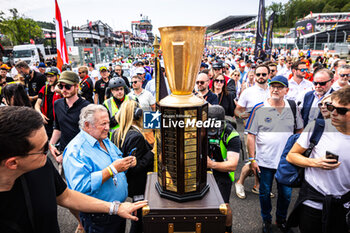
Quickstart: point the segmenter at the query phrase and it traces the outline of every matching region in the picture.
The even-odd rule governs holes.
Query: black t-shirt
[[[61,130],[60,145],[60,150],[63,151],[67,144],[80,132],[79,125],[79,118],[81,109],[90,104],[87,100],[85,100],[80,97],[72,106],[73,107],[69,108],[64,98],[58,100],[54,102],[55,114],[54,129]]]
[[[50,86],[48,86],[47,90],[47,94],[45,98],[47,98],[47,117],[49,118],[48,123],[50,125],[54,124],[53,123],[54,116],[53,115],[53,107],[52,103],[54,94],[54,92],[52,92]],[[44,95],[43,93],[39,93],[38,96],[38,98],[43,100],[44,102]],[[43,102],[42,104],[44,104]]]
[[[217,105],[218,103],[218,99],[216,95],[214,94],[209,90],[207,94],[204,96],[203,97],[206,101],[212,105]]]
[[[11,77],[6,76],[8,77],[6,77],[6,82],[9,83],[14,81],[15,80]]]
[[[39,72],[33,71],[34,73],[33,78],[28,81],[28,86],[27,84],[28,90],[29,97],[30,96],[34,96],[38,95],[39,92],[44,85],[45,85],[46,81],[46,77],[42,74]]]
[[[98,94],[98,98],[99,104],[103,104],[104,100],[105,94],[106,89],[108,86],[109,81],[105,82],[104,82],[102,78],[100,80],[96,81],[95,86],[95,93]]]
[[[85,98],[85,99],[91,103],[93,103],[93,83],[90,77],[89,77],[83,81],[81,81],[79,85],[80,85],[80,91],[81,91],[80,95]]]
[[[23,175],[26,181],[33,211],[33,216],[36,232],[35,233],[60,233],[57,218],[57,206],[56,197],[62,194],[66,190],[67,186],[54,167],[50,159],[48,158],[44,167],[34,170]],[[18,231],[13,230],[9,225],[19,228],[24,233],[34,233],[33,229],[32,229],[22,186],[22,182],[19,177],[10,191],[0,192],[0,232],[13,233]]]

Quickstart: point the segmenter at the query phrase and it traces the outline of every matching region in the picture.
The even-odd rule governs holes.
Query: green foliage
[[[55,30],[55,24],[53,23],[40,21],[36,21],[39,27],[42,28],[48,29]]]
[[[341,10],[343,12],[350,12],[350,2],[346,4]]]
[[[16,8],[14,8],[9,10],[12,16],[5,18],[4,12],[0,11],[0,29],[1,33],[5,35],[12,41],[13,45],[17,45],[22,44],[26,42],[30,42],[30,38],[31,39],[43,38],[42,30],[34,20],[29,18],[25,18],[24,16],[20,16]]]
[[[275,27],[294,27],[297,20],[304,17],[312,12],[315,13],[320,13],[325,12],[329,13],[336,12],[350,12],[350,4],[349,0],[291,0],[284,4],[274,2],[267,7],[267,16],[274,11],[276,15],[275,20]]]

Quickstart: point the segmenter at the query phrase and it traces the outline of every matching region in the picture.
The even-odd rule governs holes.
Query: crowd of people
[[[76,232],[125,232],[125,218],[133,219],[130,233],[142,232],[142,215],[139,208],[147,204],[143,199],[146,183],[147,172],[154,170],[154,131],[143,129],[143,111],[156,111],[154,57],[147,53],[133,59],[120,59],[108,67],[102,66],[97,69],[93,63],[78,67],[76,73],[67,65],[60,70],[51,64],[40,63],[37,67],[31,67],[22,60],[11,67],[7,64],[0,64],[1,105],[0,110],[0,142],[3,149],[0,153],[0,199],[1,203],[0,218],[9,224],[0,224],[0,232],[59,232],[57,220],[57,204],[68,207],[79,223]],[[209,106],[208,117],[223,121],[222,128],[208,130],[209,149],[207,167],[212,171],[228,210],[226,221],[226,232],[232,232],[232,211],[229,205],[232,185],[238,198],[246,199],[245,180],[254,175],[255,185],[251,188],[252,192],[259,195],[262,221],[262,232],[271,232],[272,218],[272,198],[277,195],[276,225],[283,232],[292,232],[291,227],[299,226],[300,232],[336,232],[348,232],[346,216],[350,190],[350,159],[347,155],[350,137],[350,64],[334,55],[330,64],[314,59],[306,53],[277,49],[268,61],[254,60],[253,50],[241,48],[237,49],[206,49],[202,58],[193,93],[207,102]],[[305,168],[305,177],[297,203],[289,219],[287,215],[293,188],[277,182],[277,194],[272,193],[272,186],[282,153],[289,137],[295,134],[301,134],[287,156],[288,162]],[[308,159],[301,155],[310,147],[310,139],[317,119],[323,119],[324,132]],[[247,156],[239,175],[236,170],[242,150]],[[165,79],[167,93],[171,94],[163,62],[160,69]],[[241,138],[236,127],[243,122],[246,129]],[[58,165],[58,173],[46,155],[48,151]],[[124,76],[123,63],[130,63],[129,76]],[[326,156],[329,154],[337,155],[337,160]],[[125,202],[128,197],[132,198],[134,203]],[[47,206],[38,203],[42,200],[47,201]],[[135,215],[130,214],[139,209]]]

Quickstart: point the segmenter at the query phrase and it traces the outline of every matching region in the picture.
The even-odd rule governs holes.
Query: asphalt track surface
[[[254,177],[247,177],[245,184],[246,199],[242,200],[236,196],[234,184],[232,184],[231,194],[230,199],[230,205],[232,209],[233,217],[233,233],[255,233],[262,232],[262,219],[260,213],[260,208],[259,199],[258,195],[251,192],[254,184]],[[77,225],[77,220],[73,216],[67,209],[58,206],[58,218],[60,229],[62,233],[74,233]],[[273,224],[272,228],[273,232],[282,232],[274,225],[275,219],[275,215],[276,209],[277,199],[276,197],[272,199],[272,208]],[[299,189],[294,189],[292,195],[292,200],[289,209],[289,213],[294,205],[294,204],[298,195]],[[238,179],[240,174],[241,168],[245,163],[240,159],[237,170],[235,174],[236,180]],[[275,194],[277,194],[276,184],[274,180],[272,192]],[[240,134],[242,137],[242,128],[241,124],[238,124]],[[130,224],[127,220],[127,228],[126,233],[128,230]],[[299,233],[298,229],[293,229],[295,233]]]

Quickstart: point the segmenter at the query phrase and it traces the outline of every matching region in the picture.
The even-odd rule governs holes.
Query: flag
[[[256,32],[256,38],[254,56],[255,54],[255,61],[262,58],[264,55],[263,47],[263,43],[265,31],[265,0],[260,0],[259,5],[258,20]]]
[[[65,37],[64,32],[64,30],[62,22],[61,13],[58,5],[57,0],[55,0],[55,15],[56,33],[56,37],[57,57],[57,68],[59,68],[61,70],[63,64],[68,64],[68,55]]]
[[[162,70],[161,71],[161,66],[158,58],[156,56],[155,58],[155,75],[156,93],[156,100],[157,102],[164,98],[168,95],[167,89],[164,76]]]
[[[265,51],[268,59],[270,59],[272,46],[273,29],[273,27],[275,12],[273,12],[270,16],[268,20],[267,34],[266,37]]]

